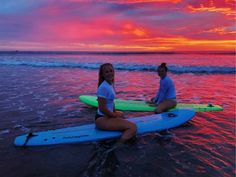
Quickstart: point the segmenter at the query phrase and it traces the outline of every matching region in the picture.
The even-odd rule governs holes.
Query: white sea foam
[[[28,66],[33,67],[40,67],[49,68],[47,67],[54,68],[73,68],[94,69],[98,69],[99,67],[102,63],[89,63],[71,62],[67,62],[57,61],[53,62],[49,61],[31,61],[25,60],[27,61],[8,60],[2,61],[0,61],[0,65]],[[218,73],[225,74],[236,73],[236,68],[234,67],[218,66],[192,66],[190,65],[186,66],[178,65],[169,65],[169,71],[175,73],[204,73],[213,74]],[[157,67],[156,65],[147,64],[129,63],[114,63],[114,65],[115,69],[119,70],[130,71],[156,71]]]
[[[5,134],[11,133],[10,132],[10,130],[8,129],[4,130],[2,130],[0,131],[0,135]]]

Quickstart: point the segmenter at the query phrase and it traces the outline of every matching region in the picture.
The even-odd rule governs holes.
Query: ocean
[[[15,52],[0,52],[0,177],[7,177],[120,177],[231,177],[236,175],[235,164],[235,134],[236,66],[235,53],[142,53],[70,52]],[[189,103],[210,103],[220,105],[225,109],[223,111],[209,112],[198,112],[192,120],[182,126],[163,132],[150,133],[138,136],[135,143],[121,147],[104,156],[104,145],[98,142],[22,148],[15,147],[13,144],[15,137],[27,133],[87,124],[93,123],[96,109],[81,103],[78,99],[78,95],[95,95],[98,81],[98,70],[101,63],[110,62],[115,66],[115,86],[118,99],[144,100],[148,101],[155,95],[159,85],[159,78],[156,73],[156,66],[165,61],[170,70],[168,74],[173,80],[176,87],[178,102]],[[126,118],[148,115],[153,113],[125,111]]]

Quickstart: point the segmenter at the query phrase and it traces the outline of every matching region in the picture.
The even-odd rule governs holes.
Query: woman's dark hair
[[[166,72],[167,70],[168,72],[168,69],[166,65],[166,63],[160,63],[162,64],[158,66],[158,70],[160,68],[164,68]]]
[[[110,63],[105,63],[101,65],[100,64],[98,79],[98,88],[100,85],[105,79],[103,76],[103,69],[108,66],[111,66],[114,71],[114,68],[112,64]],[[114,78],[112,82],[114,83]]]

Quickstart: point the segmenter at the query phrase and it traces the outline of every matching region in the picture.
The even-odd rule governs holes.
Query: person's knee
[[[156,115],[157,114],[161,113],[165,111],[162,107],[157,107],[157,109],[155,111]]]
[[[132,123],[131,123],[129,127],[129,128],[132,132],[134,136],[135,135],[137,131],[137,127],[136,124]]]
[[[177,101],[173,101],[172,104],[173,107],[177,106]]]

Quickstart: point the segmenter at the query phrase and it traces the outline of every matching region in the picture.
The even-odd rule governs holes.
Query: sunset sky
[[[235,51],[235,47],[236,25],[235,0],[130,0],[0,0],[0,50],[25,50],[36,51],[40,50],[63,51]]]

